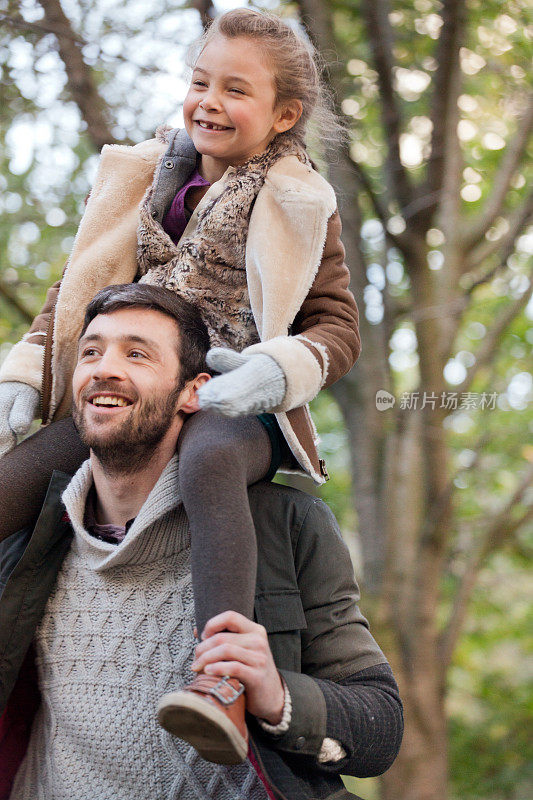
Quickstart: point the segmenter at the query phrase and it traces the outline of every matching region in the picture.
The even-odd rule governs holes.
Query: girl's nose
[[[201,99],[198,104],[200,108],[206,111],[217,111],[221,110],[221,106],[220,102],[216,93],[211,91]]]

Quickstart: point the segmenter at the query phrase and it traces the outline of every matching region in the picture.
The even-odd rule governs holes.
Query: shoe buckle
[[[210,689],[210,693],[218,699],[224,706],[228,706],[235,702],[245,691],[245,686],[241,683],[239,689],[235,689],[235,687],[229,683],[230,676],[224,676],[215,686]],[[229,689],[231,690],[232,695],[228,696],[221,693],[220,689]]]

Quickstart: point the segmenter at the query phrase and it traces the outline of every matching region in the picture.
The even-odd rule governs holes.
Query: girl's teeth
[[[199,124],[202,127],[206,129],[219,130],[226,130],[225,126],[222,126],[210,123],[207,123],[200,121]]]

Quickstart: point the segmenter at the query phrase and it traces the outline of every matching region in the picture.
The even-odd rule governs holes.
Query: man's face
[[[159,311],[131,308],[97,316],[89,325],[79,343],[77,364],[73,378],[74,420],[82,438],[104,465],[115,470],[131,472],[136,470],[165,436],[177,436],[182,423],[178,413],[183,392],[179,384],[180,363],[177,351],[179,333],[174,320]]]

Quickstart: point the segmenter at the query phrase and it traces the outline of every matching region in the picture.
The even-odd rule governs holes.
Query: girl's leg
[[[181,433],[179,443],[179,476],[181,497],[188,516],[191,534],[191,564],[197,628],[200,634],[209,618],[230,608],[252,619],[253,615],[256,576],[257,554],[256,536],[248,499],[247,486],[268,474],[271,457],[271,443],[265,428],[255,416],[236,419],[227,418],[210,412],[198,412],[188,419]]]
[[[41,509],[52,473],[55,469],[68,473],[74,473],[89,454],[89,450],[81,441],[70,417],[43,428],[22,442],[10,452],[0,459],[0,540],[19,530],[35,521]]]

